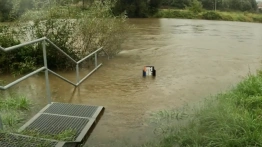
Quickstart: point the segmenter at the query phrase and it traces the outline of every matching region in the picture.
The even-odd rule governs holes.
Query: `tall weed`
[[[260,130],[262,129],[262,119],[261,115],[262,111],[262,80],[261,73],[257,75],[250,75],[231,90],[217,95],[206,100],[201,107],[195,108],[193,113],[182,120],[187,122],[185,123],[173,123],[173,125],[160,125],[163,130],[170,130],[168,131],[163,131],[159,141],[152,142],[146,144],[155,144],[155,146],[172,147],[175,145],[182,146],[205,146],[210,147],[217,146],[221,147],[228,146],[262,146],[262,134]],[[168,114],[168,119],[172,118]],[[166,113],[169,114],[175,114],[173,113]]]

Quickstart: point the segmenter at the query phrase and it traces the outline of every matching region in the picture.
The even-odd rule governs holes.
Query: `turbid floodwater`
[[[91,105],[98,105],[105,106],[106,110],[99,123],[88,140],[87,145],[91,147],[98,147],[115,146],[112,142],[123,140],[131,144],[139,144],[151,139],[153,130],[147,120],[152,112],[172,108],[178,108],[188,103],[191,104],[197,103],[207,96],[226,90],[238,82],[250,72],[253,73],[262,66],[260,62],[262,58],[262,24],[253,23],[197,20],[176,19],[131,19],[127,22],[135,26],[123,45],[123,51],[117,56],[110,60],[102,59],[103,65],[100,69],[83,83],[79,88],[74,91],[74,87],[53,76],[50,76],[53,100],[58,102],[77,103]],[[36,76],[28,79],[14,88],[19,91],[28,95],[41,105],[35,109],[39,109],[46,104],[44,79],[43,76]],[[142,68],[146,65],[154,65],[157,71],[157,76],[155,79],[147,78],[142,78]],[[75,80],[75,72],[60,73],[69,79]],[[3,76],[0,78],[10,81],[14,77],[8,76]],[[88,71],[84,70],[81,72],[82,76]],[[120,146],[121,143],[115,143]]]

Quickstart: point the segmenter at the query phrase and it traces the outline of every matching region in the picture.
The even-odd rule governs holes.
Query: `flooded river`
[[[262,25],[254,23],[226,22],[220,21],[191,20],[169,19],[131,19],[127,23],[134,24],[136,28],[132,30],[130,37],[123,46],[124,50],[115,58],[108,60],[102,60],[103,66],[94,74],[89,78],[74,92],[74,87],[53,76],[50,77],[53,100],[59,102],[76,103],[105,106],[106,110],[103,116],[87,143],[90,146],[98,147],[111,146],[110,143],[117,140],[125,140],[134,144],[143,142],[150,138],[152,131],[146,121],[151,113],[164,109],[181,107],[187,103],[195,103],[212,94],[225,90],[240,80],[250,72],[253,72],[261,66],[260,61],[262,58]],[[42,76],[37,76],[28,79],[20,84],[19,88],[20,92],[30,93],[31,97],[42,106],[46,105],[44,79]],[[144,65],[154,65],[157,71],[156,79],[142,78],[142,69]],[[75,72],[60,73],[71,80],[75,80]],[[12,79],[9,77],[3,77],[6,79]],[[82,74],[84,77],[85,70]]]

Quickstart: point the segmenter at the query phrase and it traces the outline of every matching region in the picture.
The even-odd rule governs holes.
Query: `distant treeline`
[[[145,17],[150,16],[157,12],[161,7],[164,8],[166,7],[171,8],[184,9],[192,6],[193,0],[117,0],[116,7],[115,5],[114,11],[119,13],[120,12],[126,11],[129,17]],[[213,9],[224,11],[243,11],[256,12],[258,8],[256,0],[198,0],[202,5],[204,9],[209,10],[215,10]]]
[[[127,13],[128,17],[147,17],[151,16],[157,12],[160,7],[168,7],[180,9],[184,9],[190,6],[193,0],[0,0],[0,21],[8,21],[13,20],[17,18],[23,14],[26,10],[31,9],[35,9],[46,6],[57,4],[55,5],[77,4],[77,3],[84,7],[91,5],[96,1],[116,1],[115,5],[112,9],[115,14],[119,14],[125,12]],[[204,9],[209,10],[215,10],[213,9],[228,11],[244,11],[255,12],[258,8],[256,0],[197,0],[202,3]]]
[[[51,5],[65,5],[70,4],[77,3],[80,1],[82,2],[83,0],[0,0],[0,22],[7,21],[11,21],[16,19],[22,15],[25,11],[35,9],[40,9],[44,7],[47,7]],[[84,2],[90,2],[95,0],[84,0]]]
[[[224,10],[243,11],[256,11],[257,9],[257,4],[256,0],[199,0],[202,4],[204,9],[210,10],[214,10],[216,6],[217,11],[218,10]],[[190,6],[191,0],[160,0],[162,1],[161,5],[164,6],[172,7],[180,9],[184,9],[185,7]]]
[[[0,0],[0,21],[14,20],[15,19],[25,12],[28,9],[30,9],[34,7],[34,0]]]

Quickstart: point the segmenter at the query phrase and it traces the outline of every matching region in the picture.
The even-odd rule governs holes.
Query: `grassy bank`
[[[196,19],[215,20],[233,21],[248,22],[258,22],[262,23],[262,14],[251,13],[245,12],[233,12],[209,11],[204,11],[197,13],[193,12],[189,10],[185,10],[169,9],[160,9],[158,13],[157,13],[152,17],[159,18],[177,18],[192,19]]]
[[[27,119],[29,119],[30,115],[28,115],[33,106],[31,101],[27,98],[23,96],[16,94],[11,94],[11,96],[7,97],[2,94],[1,96],[0,94],[0,115],[2,120],[3,126],[3,130],[0,129],[0,132],[6,133],[11,132],[17,133],[19,127],[20,127],[25,123]],[[21,134],[40,138],[52,139],[67,141],[74,141],[75,137],[76,131],[72,129],[68,129],[68,130],[63,131],[58,134],[51,134],[53,133],[47,134],[42,134],[36,130],[26,130],[18,133]],[[41,147],[43,146],[44,147],[49,146],[44,143],[44,144],[40,145]],[[22,140],[20,143],[24,143]],[[31,141],[34,142],[34,140]]]
[[[212,147],[216,146],[223,147],[235,146],[239,147],[254,146],[262,146],[262,71],[255,75],[250,75],[245,79],[229,91],[219,94],[208,99],[198,108],[193,109],[193,111],[184,110],[179,112],[177,111],[167,111],[159,113],[157,118],[163,122],[169,122],[162,125],[158,125],[160,126],[158,130],[161,130],[160,140],[145,144],[144,147],[148,146],[153,147],[153,146],[162,147],[173,147],[174,145],[185,146],[199,146]]]
[[[16,131],[16,130],[27,118],[27,113],[30,111],[32,104],[30,100],[23,96],[18,95],[16,94],[12,94],[9,96],[5,98],[6,97],[2,94],[0,94],[0,115],[2,119],[4,127],[4,131]]]

